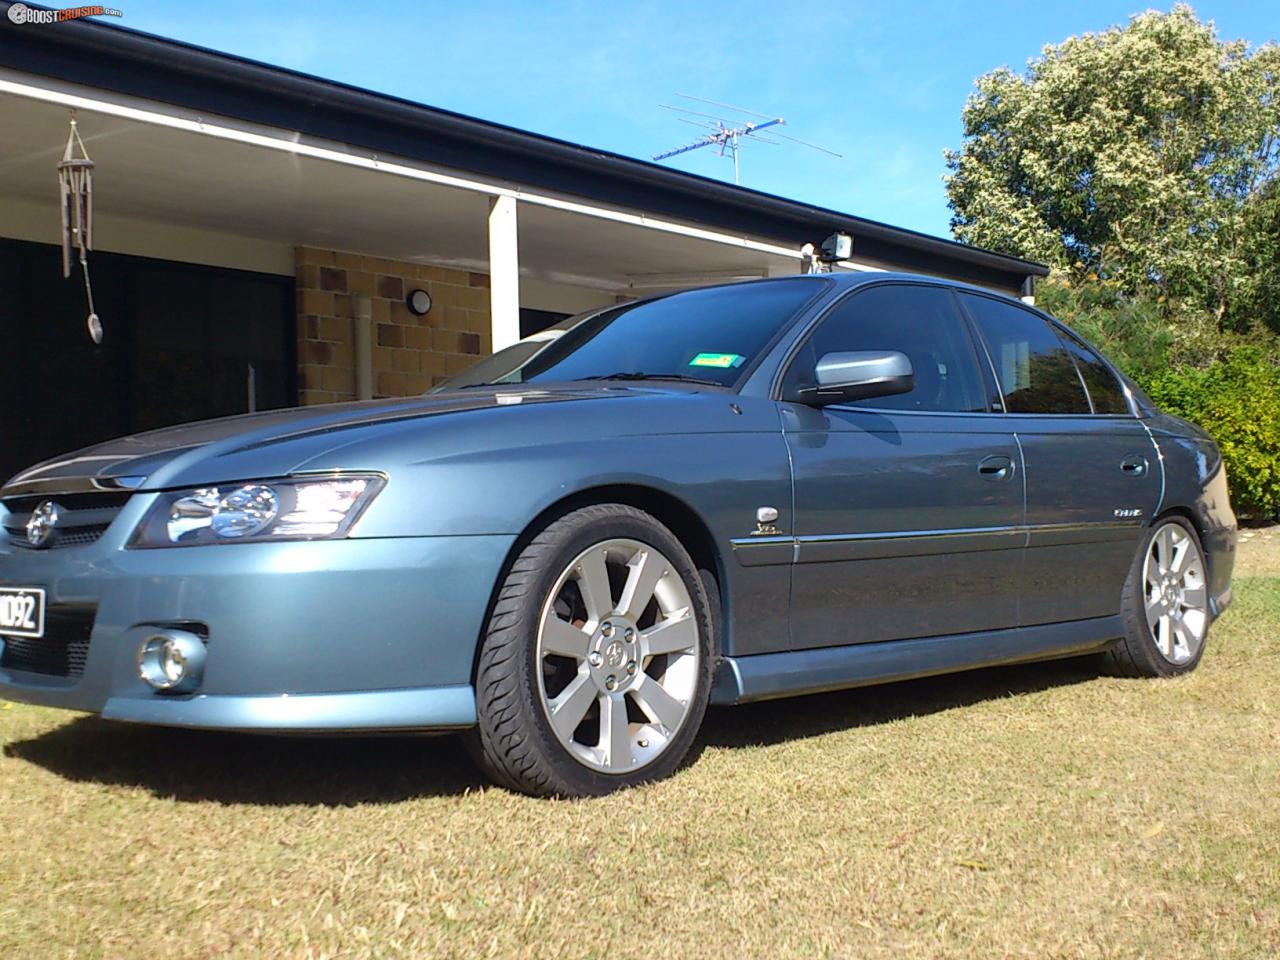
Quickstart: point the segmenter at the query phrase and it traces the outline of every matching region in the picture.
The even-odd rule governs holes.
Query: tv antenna
[[[663,108],[682,114],[678,120],[706,130],[697,140],[651,157],[656,162],[706,147],[719,147],[719,155],[732,157],[735,184],[740,184],[739,148],[743,142],[758,142],[779,146],[779,139],[795,143],[837,157],[843,156],[826,148],[782,133],[772,128],[769,136],[762,136],[759,131],[784,125],[785,119],[755,112],[716,101],[677,92],[676,96],[756,119],[728,118],[687,107],[659,104]]]

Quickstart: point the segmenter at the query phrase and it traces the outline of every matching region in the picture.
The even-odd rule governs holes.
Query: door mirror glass
[[[904,353],[896,351],[854,351],[825,353],[817,362],[814,378],[815,387],[802,391],[801,401],[817,406],[910,392],[914,387],[915,380],[911,361]]]

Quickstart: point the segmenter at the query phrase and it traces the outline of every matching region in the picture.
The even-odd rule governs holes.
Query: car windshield
[[[487,360],[441,385],[441,389],[487,384],[616,379],[678,379],[730,387],[791,318],[823,288],[811,278],[790,278],[694,290],[625,305],[589,316],[571,325],[562,335],[546,343],[525,341]]]

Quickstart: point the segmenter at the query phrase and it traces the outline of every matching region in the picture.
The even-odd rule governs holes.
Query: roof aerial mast
[[[735,184],[740,184],[739,148],[743,142],[756,142],[778,145],[777,138],[802,145],[836,157],[841,155],[824,147],[772,130],[769,137],[759,135],[760,131],[786,124],[785,119],[742,109],[716,101],[677,92],[678,97],[734,112],[754,119],[729,118],[685,107],[659,104],[663,108],[682,114],[679,121],[707,130],[695,141],[651,157],[656,162],[709,146],[719,146],[719,156],[730,156],[733,163]]]

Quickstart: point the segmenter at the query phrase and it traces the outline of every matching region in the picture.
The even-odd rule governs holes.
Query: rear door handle
[[[978,467],[978,473],[988,480],[1001,480],[1008,479],[1013,473],[1013,462],[1010,457],[1003,455],[991,455],[980,461]]]
[[[1120,468],[1126,475],[1134,477],[1140,477],[1145,475],[1149,467],[1149,464],[1146,458],[1141,456],[1130,456],[1121,461]]]

